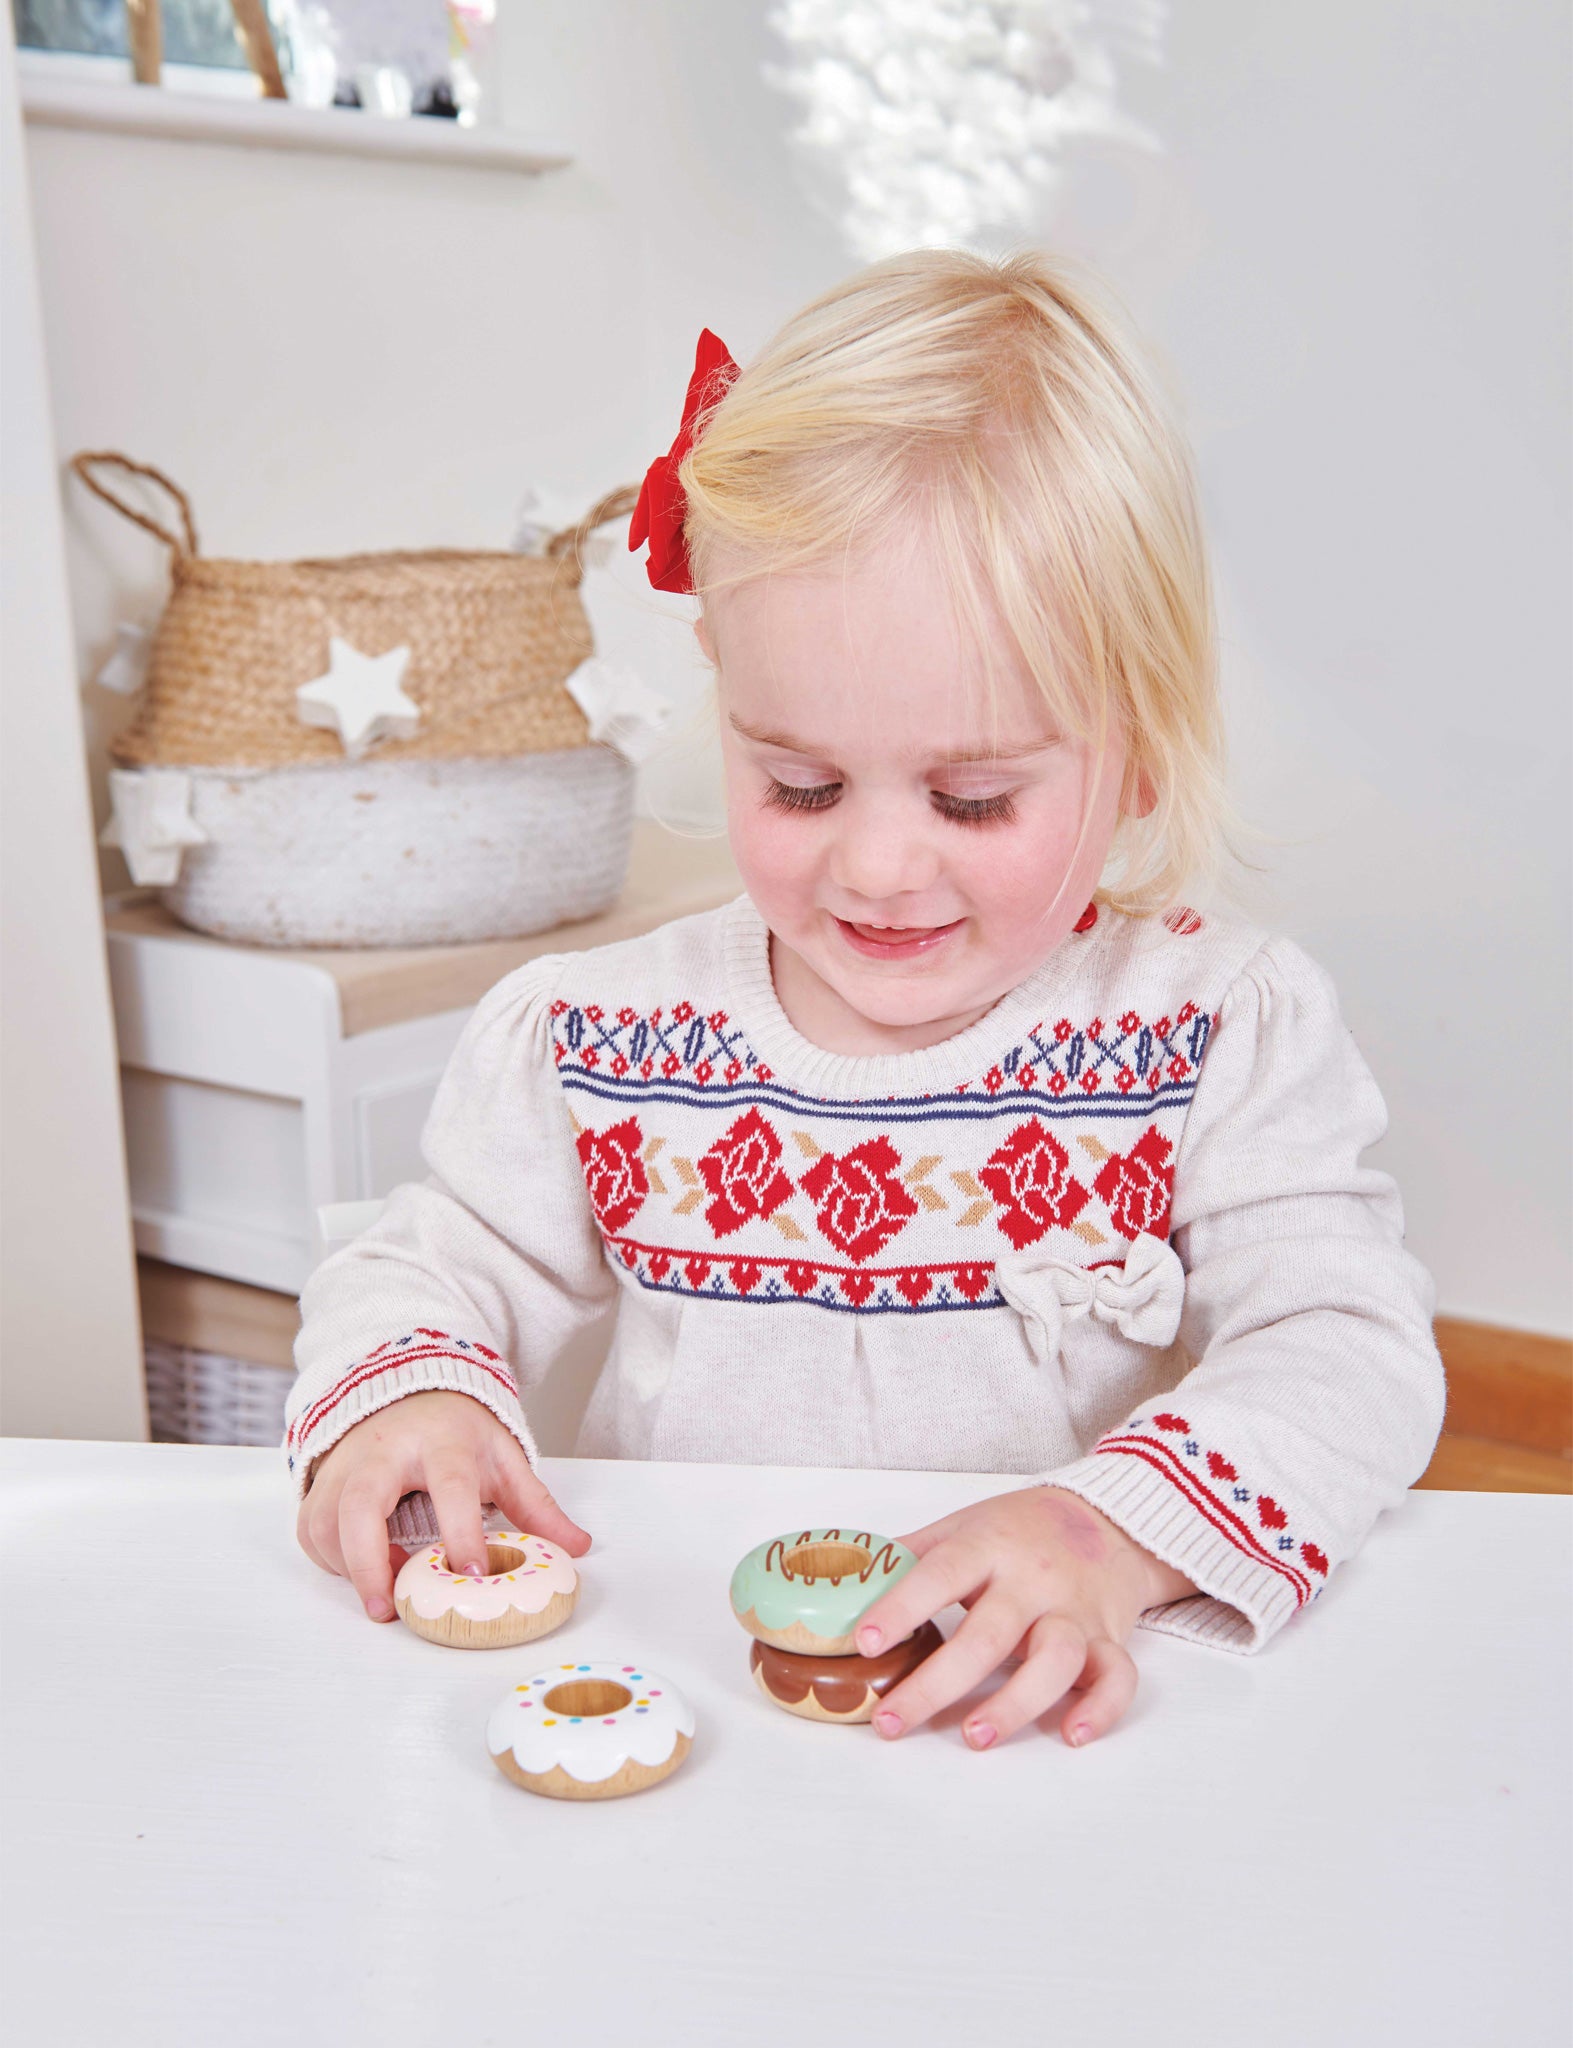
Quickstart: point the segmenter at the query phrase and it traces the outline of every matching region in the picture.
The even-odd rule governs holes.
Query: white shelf
[[[214,93],[188,93],[121,82],[105,83],[45,76],[29,66],[20,80],[24,118],[41,126],[319,153],[337,153],[532,173],[567,167],[573,158],[564,150],[508,130],[461,126],[454,120],[423,116],[388,118],[352,109],[303,107],[292,103]]]

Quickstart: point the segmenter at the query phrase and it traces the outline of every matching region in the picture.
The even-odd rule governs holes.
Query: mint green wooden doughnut
[[[856,1655],[855,1630],[866,1611],[917,1562],[914,1552],[877,1533],[845,1526],[788,1532],[756,1547],[735,1567],[730,1590],[732,1609],[743,1627],[759,1640],[785,1650],[833,1655]]]

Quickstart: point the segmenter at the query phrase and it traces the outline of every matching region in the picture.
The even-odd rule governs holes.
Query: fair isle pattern
[[[1043,1020],[955,1088],[871,1099],[815,1096],[778,1078],[728,1011],[684,997],[657,1005],[589,999],[559,992],[550,1005],[552,1052],[596,1220],[615,1269],[643,1290],[715,1300],[794,1304],[859,1313],[916,1314],[1003,1306],[994,1257],[1065,1233],[1065,1255],[1087,1263],[1117,1263],[1137,1235],[1168,1236],[1175,1151],[1215,1020],[1196,999],[1151,1016],[1113,1001],[1099,1014]]]
[[[490,1375],[509,1396],[517,1398],[518,1390],[514,1377],[500,1354],[487,1346],[431,1328],[419,1327],[399,1338],[387,1340],[347,1369],[326,1391],[291,1421],[284,1440],[290,1469],[294,1467],[294,1452],[340,1403],[368,1381],[386,1371],[415,1362],[450,1358],[469,1364]]]
[[[1243,1483],[1236,1465],[1218,1448],[1206,1448],[1183,1415],[1162,1410],[1149,1418],[1139,1416],[1093,1446],[1093,1454],[1131,1456],[1141,1459],[1169,1481],[1220,1535],[1257,1563],[1265,1564],[1291,1584],[1298,1608],[1321,1593],[1306,1571],[1325,1583],[1331,1564],[1323,1548],[1290,1532],[1288,1513],[1268,1494],[1255,1492]],[[1256,1529],[1245,1512],[1254,1506]]]
[[[1045,1118],[1143,1117],[1157,1104],[1183,1106],[1190,1101],[1214,1020],[1195,1001],[1187,1001],[1173,1013],[1145,1020],[1134,1010],[1076,1025],[1068,1017],[1036,1024],[1023,1041],[1005,1049],[988,1070],[944,1098],[928,1095],[879,1099],[880,1116],[890,1122],[991,1118],[1016,1114],[1025,1098]],[[551,1005],[554,1060],[564,1089],[614,1102],[757,1105],[854,1121],[866,1120],[871,1103],[813,1098],[778,1081],[723,1009],[703,1014],[688,1000],[642,1012],[630,1006],[577,1005],[560,998]]]
[[[920,1314],[946,1310],[1005,1307],[991,1262],[857,1268],[804,1259],[714,1256],[673,1250],[625,1238],[608,1239],[610,1253],[640,1285],[653,1292],[768,1305],[797,1301],[841,1311]]]
[[[855,1311],[908,1313],[1002,1305],[988,1235],[960,1240],[960,1258],[934,1242],[993,1226],[1017,1251],[1061,1229],[1107,1264],[1123,1240],[1168,1234],[1173,1188],[1173,1143],[1153,1123],[1121,1154],[1088,1131],[1075,1134],[1081,1162],[1034,1116],[1021,1121],[975,1170],[951,1168],[942,1192],[940,1153],[907,1162],[888,1133],[877,1131],[839,1154],[826,1151],[807,1130],[790,1129],[794,1150],[757,1107],[738,1115],[695,1161],[669,1148],[665,1134],[646,1135],[637,1115],[576,1132],[576,1149],[595,1216],[612,1257],[644,1289],[714,1299],[795,1302]],[[918,1219],[931,1256],[896,1265],[871,1264]],[[689,1242],[653,1242],[650,1233],[661,1204]],[[803,1250],[787,1256],[759,1249],[764,1225]],[[628,1228],[641,1214],[646,1219],[638,1238]],[[816,1237],[831,1249],[832,1258],[813,1248]],[[948,1212],[946,1223],[933,1227],[935,1212]]]

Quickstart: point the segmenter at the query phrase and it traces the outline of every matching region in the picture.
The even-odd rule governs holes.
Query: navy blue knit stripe
[[[1123,1096],[1113,1092],[1055,1096],[1019,1090],[990,1097],[957,1095],[889,1100],[831,1101],[778,1092],[765,1084],[703,1084],[598,1075],[564,1066],[557,1070],[563,1089],[625,1104],[664,1103],[682,1107],[710,1105],[728,1109],[761,1105],[805,1119],[887,1124],[985,1120],[1033,1115],[1052,1121],[1095,1117],[1149,1118],[1162,1109],[1188,1106],[1194,1094],[1194,1082],[1167,1085],[1156,1093]]]

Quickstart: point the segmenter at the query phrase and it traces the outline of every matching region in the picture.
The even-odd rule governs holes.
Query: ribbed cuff
[[[388,1539],[410,1553],[442,1541],[442,1534],[430,1496],[423,1490],[403,1495],[387,1518]],[[511,1519],[493,1503],[483,1502],[483,1532],[489,1536],[495,1532],[512,1526]]]
[[[1147,1628],[1246,1655],[1259,1650],[1312,1594],[1303,1574],[1266,1551],[1246,1524],[1186,1475],[1160,1468],[1141,1445],[1094,1451],[1067,1467],[1046,1474],[1038,1481],[1076,1494],[1113,1521],[1142,1548],[1181,1573],[1200,1589],[1198,1595],[1146,1611],[1140,1623]]]
[[[480,1402],[517,1439],[533,1466],[537,1450],[524,1417],[514,1376],[500,1354],[483,1344],[435,1330],[419,1329],[383,1344],[346,1369],[321,1394],[306,1402],[290,1421],[283,1446],[298,1499],[306,1495],[315,1465],[356,1423],[409,1394],[437,1390],[462,1393]]]

